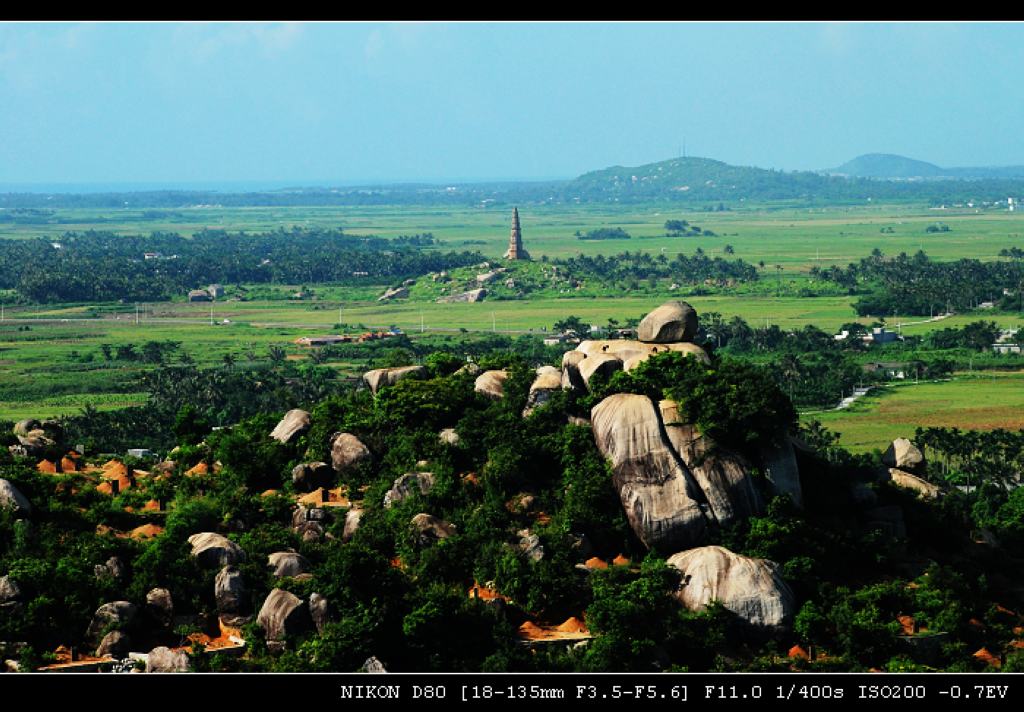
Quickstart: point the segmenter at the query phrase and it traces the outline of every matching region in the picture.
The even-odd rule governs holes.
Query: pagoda
[[[520,224],[519,220],[518,209],[514,207],[512,219],[512,224],[508,250],[504,255],[504,259],[515,260],[531,260],[530,256],[523,246]]]

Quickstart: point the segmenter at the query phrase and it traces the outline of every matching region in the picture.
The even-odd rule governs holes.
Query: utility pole
[[[136,306],[135,313],[136,311],[135,318],[135,322],[138,327],[139,323],[139,306],[136,302]]]
[[[420,313],[421,321],[421,334],[424,333],[425,329],[424,322],[424,315],[422,311],[422,309]]]
[[[496,332],[496,321],[495,314],[496,313],[492,312],[492,330],[495,334]]]
[[[210,325],[214,325],[214,316],[213,312],[214,312],[213,304],[211,302],[210,313]]]
[[[342,305],[339,305],[338,320],[339,325],[343,323],[343,309]]]

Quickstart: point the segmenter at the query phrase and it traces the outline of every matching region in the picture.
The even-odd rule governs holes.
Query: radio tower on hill
[[[523,246],[518,211],[515,207],[513,213],[509,247],[504,256],[505,259],[514,260],[530,260],[530,256]]]

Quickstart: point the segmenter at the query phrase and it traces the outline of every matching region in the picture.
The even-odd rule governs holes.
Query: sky
[[[918,23],[299,23],[0,23],[0,184],[219,184],[247,182],[318,185],[383,182],[566,178],[612,165],[635,166],[687,153],[737,164],[789,170],[831,168],[865,152],[896,153],[947,167],[1024,164],[1024,24]]]

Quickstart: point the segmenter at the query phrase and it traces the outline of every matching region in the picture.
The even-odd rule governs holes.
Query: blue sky
[[[948,166],[1024,164],[1024,24],[964,24],[448,23],[407,24],[1,23],[0,28],[0,183],[188,183],[258,181],[303,184],[375,181],[567,177],[613,164],[636,165],[675,156],[685,140],[687,153],[739,164],[788,169],[826,168],[868,151],[898,153]]]

